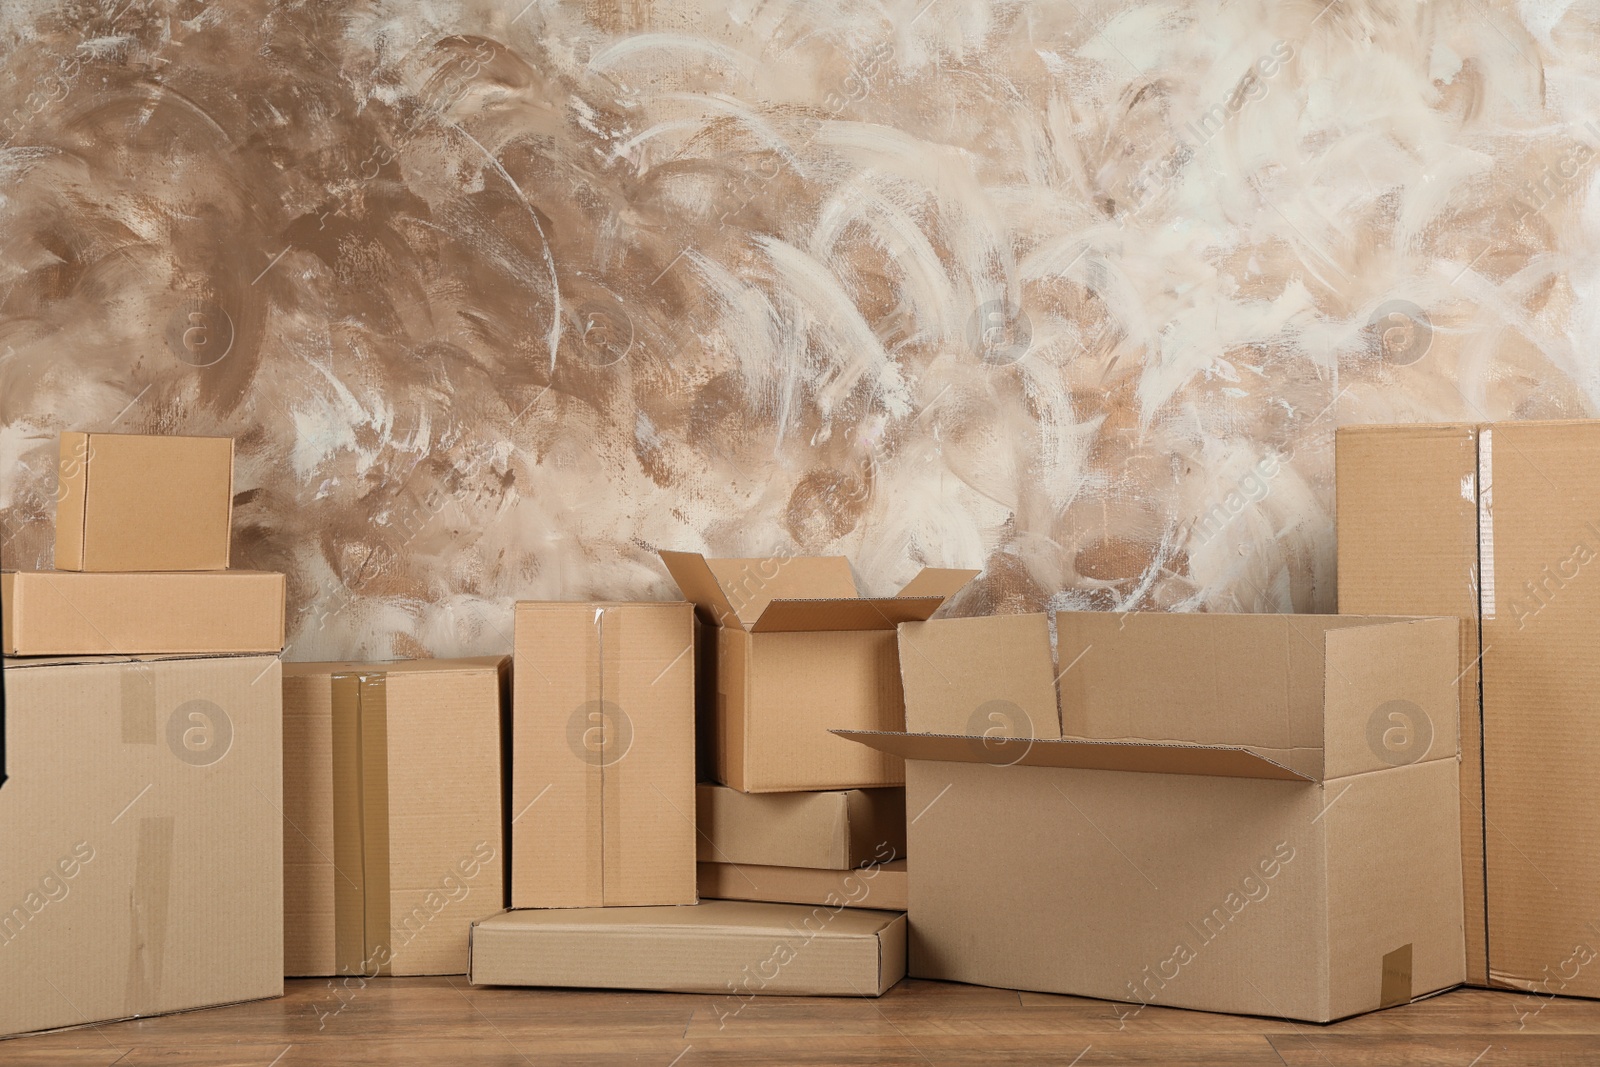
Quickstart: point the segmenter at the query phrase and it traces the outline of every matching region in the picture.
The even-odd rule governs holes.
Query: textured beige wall
[[[7,567],[50,561],[54,435],[63,428],[235,434],[239,439],[237,560],[290,573],[292,655],[321,658],[507,651],[512,598],[671,596],[656,546],[729,554],[848,553],[873,589],[889,591],[926,563],[987,569],[959,611],[1071,607],[1329,611],[1333,606],[1331,432],[1341,422],[1588,415],[1594,410],[1600,213],[1590,192],[1600,134],[1597,4],[1446,2],[757,2],[309,3],[14,0],[0,8],[0,111],[0,510]]]

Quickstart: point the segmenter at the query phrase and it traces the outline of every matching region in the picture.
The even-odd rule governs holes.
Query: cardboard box
[[[214,659],[5,661],[7,781],[0,790],[0,1036],[122,1019],[282,995],[281,727],[279,665],[271,656]]]
[[[1327,1022],[1456,986],[1464,976],[1456,753],[1457,623],[1450,619],[1065,613],[1056,616],[1064,737],[1037,739],[1013,732],[851,734],[857,739],[908,759],[909,851],[918,858],[910,891],[911,975],[1128,1002],[1124,1018],[1146,1004]],[[1048,620],[1032,615],[1029,622],[966,619],[906,626],[907,638],[948,649],[937,668],[946,677],[984,678],[1020,626],[1033,626],[1035,648],[1046,639]],[[991,698],[975,680],[947,700],[931,659],[904,655],[910,727],[970,720],[973,701],[1049,707],[1048,689],[1019,694],[1007,675],[990,674],[1008,697]]]
[[[0,650],[9,656],[213,654],[278,653],[284,646],[285,576],[276,573],[233,570],[212,572],[102,573],[51,571],[21,571],[0,573]]]
[[[905,790],[898,788],[767,794],[748,794],[723,786],[701,782],[697,789],[698,858],[703,862],[840,870],[855,868],[871,862],[885,862],[905,855]]]
[[[905,915],[872,910],[710,900],[694,907],[605,908],[547,911],[508,911],[473,924],[470,982],[475,985],[551,986],[719,994],[710,1006],[719,1019],[731,1017],[755,994],[879,996],[905,975]]]
[[[228,568],[233,487],[233,439],[70,432],[61,434],[54,566],[67,571],[208,571]]]
[[[979,572],[927,567],[894,598],[861,597],[845,558],[708,559],[696,553],[664,552],[659,555],[681,590],[715,629],[715,681],[707,677],[701,685],[716,696],[710,743],[716,780],[740,791],[753,793],[897,786],[905,782],[902,761],[831,736],[830,729],[895,730],[903,727],[904,703],[900,684],[895,628],[900,622],[927,619]]]
[[[466,971],[470,922],[504,906],[501,725],[506,662],[503,657],[370,664],[306,663],[284,664],[284,973],[289,976],[462,974]]]
[[[1468,888],[1469,980],[1476,984],[1554,994],[1600,997],[1600,970],[1582,964],[1594,955],[1600,887],[1600,858],[1591,845],[1600,833],[1600,798],[1574,784],[1590,782],[1600,747],[1593,725],[1600,712],[1600,585],[1592,563],[1600,553],[1600,422],[1514,422],[1485,425],[1341,427],[1337,435],[1340,610],[1410,610],[1456,615],[1461,619],[1463,858]]]
[[[872,864],[852,870],[839,870],[708,862],[699,863],[699,891],[702,898],[859,907],[905,912],[908,906],[908,876],[904,859]]]
[[[513,907],[558,908],[692,904],[697,900],[695,880],[694,624],[692,606],[684,602],[591,603],[520,602],[516,606],[512,750],[511,903]]]

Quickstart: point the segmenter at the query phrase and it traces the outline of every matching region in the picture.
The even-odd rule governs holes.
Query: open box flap
[[[897,732],[833,730],[836,735],[906,759],[945,762],[1130,771],[1312,782],[1316,781],[1246,747],[1059,739],[1008,738],[942,734],[913,734]]]
[[[982,572],[976,570],[926,567],[896,595],[902,598],[912,597],[935,596],[947,599],[957,593]]]
[[[738,616],[705,558],[698,553],[661,550],[659,554],[664,564],[686,599],[692,601],[711,622],[731,625],[738,622]]]
[[[942,596],[799,600],[793,599],[771,601],[751,629],[754,633],[877,630],[893,630],[901,623],[927,620],[945,602]]]

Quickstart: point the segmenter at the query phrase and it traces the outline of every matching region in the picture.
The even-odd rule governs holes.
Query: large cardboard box
[[[232,438],[165,436],[71,432],[61,434],[58,478],[55,567],[64,571],[220,571],[229,565],[234,450]]]
[[[904,656],[910,732],[849,735],[908,759],[911,961],[913,976],[1124,1001],[1124,1017],[1150,1004],[1328,1022],[1458,985],[1464,976],[1456,753],[1457,624],[1451,619],[1064,613],[1057,616],[1063,737],[1032,738],[1018,731],[1052,704],[1048,670],[1032,669],[1033,692],[992,667],[1021,628],[1032,628],[1031,648],[1048,642],[1046,618],[952,620],[905,627],[906,638],[938,656]]]
[[[281,693],[277,659],[268,657],[151,660],[7,660],[5,678],[8,780],[0,790],[0,1036],[270,997],[282,994]]]
[[[0,573],[0,652],[17,656],[215,654],[277,653],[284,647],[285,577],[278,573],[232,570],[208,572],[104,573],[53,571],[21,571]]]
[[[702,898],[843,906],[902,911],[908,908],[908,877],[906,861],[902,859],[870,864],[859,868],[844,870],[707,862],[699,863],[699,890]]]
[[[1582,965],[1592,955],[1600,903],[1600,801],[1587,787],[1600,754],[1600,657],[1600,584],[1593,562],[1600,556],[1600,421],[1344,427],[1336,435],[1340,610],[1447,613],[1462,619],[1460,646],[1463,757],[1460,772],[1470,982],[1554,994],[1600,997],[1600,970]]]
[[[368,664],[300,663],[284,664],[284,973],[289,976],[465,974],[470,922],[504,906],[501,719],[506,662],[503,657]]]
[[[695,867],[694,622],[692,605],[682,602],[584,603],[523,602],[516,604],[511,789],[511,906],[518,908],[574,908],[626,905],[692,904],[697,900]]]
[[[707,900],[697,906],[509,911],[473,924],[470,982],[475,985],[552,986],[720,994],[709,1006],[720,1020],[735,1014],[756,994],[879,996],[905,975],[905,916],[899,913],[836,907]]]
[[[702,783],[697,788],[698,858],[703,862],[840,870],[855,868],[871,862],[886,862],[905,855],[905,790],[897,788],[765,794],[747,794],[718,784]]]
[[[901,730],[904,712],[894,628],[901,622],[927,619],[979,572],[927,567],[894,598],[861,597],[846,558],[708,559],[696,553],[662,551],[660,557],[686,597],[695,603],[705,621],[715,626],[714,676],[701,684],[715,695],[713,722],[709,724],[711,760],[717,780],[737,790],[754,793],[880,787],[904,784],[902,761],[831,736],[830,729]]]

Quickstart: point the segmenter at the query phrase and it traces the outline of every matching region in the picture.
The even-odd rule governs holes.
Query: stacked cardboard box
[[[1336,439],[1339,600],[1340,611],[1428,611],[1460,618],[1462,865],[1466,873],[1468,980],[1473,984],[1551,994],[1600,997],[1600,969],[1589,967],[1600,926],[1600,856],[1591,845],[1600,831],[1600,802],[1587,787],[1600,746],[1594,724],[1600,711],[1600,662],[1593,653],[1600,630],[1600,581],[1592,572],[1600,544],[1600,421],[1346,427]]]
[[[507,663],[503,657],[368,664],[298,663],[284,665],[284,973],[289,976],[458,974],[466,972],[470,923],[504,906],[502,713]]]
[[[849,731],[846,736],[908,760],[909,846],[912,856],[910,973],[914,976],[1127,1001],[1130,1015],[1151,1004],[1325,1021],[1410,1000],[1458,984],[1464,975],[1456,765],[1456,622],[1448,619],[1063,613],[1055,617],[1062,671],[1057,692],[1046,616],[933,621],[901,628],[908,732]],[[1388,735],[1402,719],[1413,729],[1398,747]]]
[[[863,910],[905,906],[904,807],[899,762],[861,753],[828,734],[828,724],[896,722],[903,717],[893,658],[893,619],[931,615],[943,595],[874,603],[858,598],[843,561],[799,561],[810,576],[792,588],[842,594],[832,600],[784,603],[770,580],[760,591],[725,566],[731,585],[763,599],[754,633],[717,635],[715,659],[739,686],[702,673],[700,695],[716,773],[761,796],[694,782],[697,665],[695,604],[518,604],[512,772],[512,909],[474,925],[471,981],[494,984],[545,984],[724,992],[739,998],[760,992],[879,995],[903,974],[905,925],[898,911]],[[703,591],[717,561],[664,553],[681,585]],[[734,601],[720,586],[712,602],[701,603],[715,626]],[[822,670],[838,685],[822,698],[813,685]]]
[[[279,995],[282,991],[281,710],[278,657],[284,626],[282,575],[227,571],[232,442],[224,439],[94,435],[63,436],[55,571],[6,573],[0,583],[3,641],[4,661],[9,777],[0,795],[0,1036]]]

